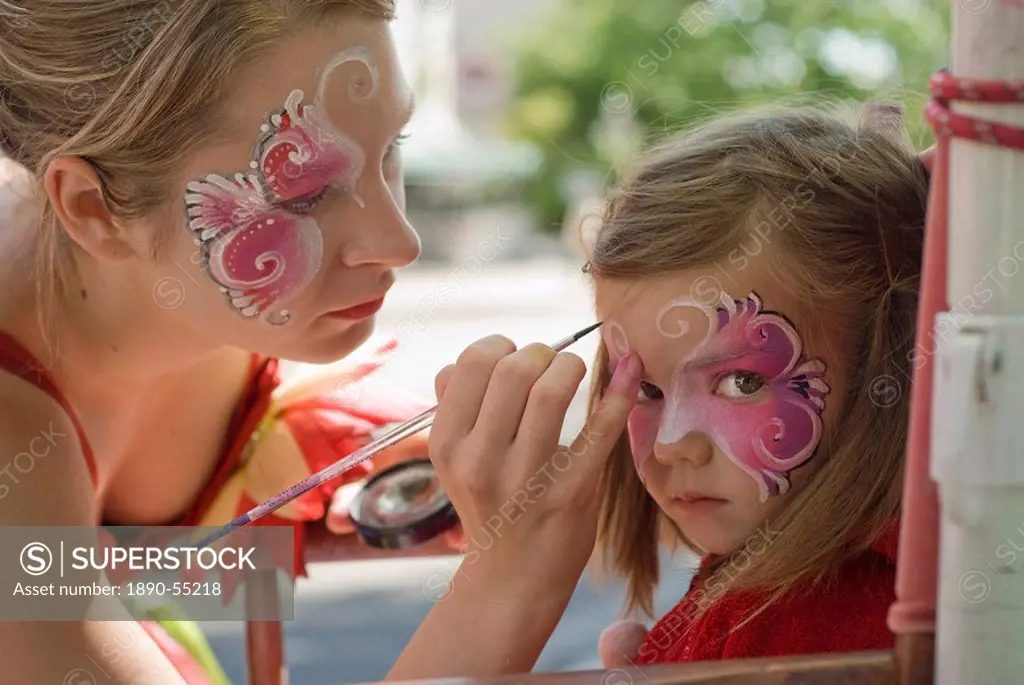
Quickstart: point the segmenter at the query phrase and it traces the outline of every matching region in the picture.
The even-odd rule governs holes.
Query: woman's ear
[[[140,246],[130,239],[130,235],[115,221],[104,200],[102,182],[95,170],[89,163],[79,157],[58,157],[49,164],[44,175],[44,185],[51,204],[66,233],[77,246],[98,260],[110,262],[120,262],[140,256]]]

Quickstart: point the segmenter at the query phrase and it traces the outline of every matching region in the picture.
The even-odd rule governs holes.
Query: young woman
[[[244,461],[246,444],[269,410],[278,358],[317,363],[340,359],[366,340],[396,270],[417,258],[420,244],[405,218],[399,142],[413,105],[386,25],[394,11],[392,0],[197,0],[176,4],[153,0],[27,0],[0,3],[0,148],[6,158],[0,255],[0,454],[5,468],[0,520],[5,526],[212,523],[220,490]],[[572,590],[594,535],[575,524],[589,513],[569,507],[593,484],[604,443],[581,446],[577,480],[562,478],[499,544],[477,555],[451,600],[434,612],[395,671],[404,677],[529,669]],[[579,358],[534,350],[516,354],[507,342],[488,340],[466,352],[437,420],[470,436],[444,431],[433,451],[470,539],[531,471],[552,453],[559,420],[583,374]],[[22,682],[61,682],[83,664],[94,663],[113,684],[202,682],[203,675],[151,625],[96,623],[0,623],[3,670]],[[516,402],[540,393],[527,421],[546,425],[525,454],[495,468],[495,451],[479,450],[488,422],[465,422],[495,364]],[[26,474],[6,463],[41,435],[56,436]],[[546,550],[571,532],[577,552],[538,563],[529,549]],[[510,614],[476,615],[482,592],[507,597]],[[518,619],[511,600],[550,595],[548,606]],[[480,630],[494,637],[468,658],[461,646]],[[608,421],[624,421],[623,400],[609,404]],[[489,413],[505,400],[483,401]]]

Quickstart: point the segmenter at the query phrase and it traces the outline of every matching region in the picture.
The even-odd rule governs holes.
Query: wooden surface
[[[934,634],[920,633],[907,633],[896,636],[896,652],[899,680],[899,685],[934,685],[935,638]]]

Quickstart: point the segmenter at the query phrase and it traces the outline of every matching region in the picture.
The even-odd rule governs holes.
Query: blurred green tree
[[[518,44],[515,68],[515,106],[510,114],[511,135],[537,143],[545,155],[542,171],[530,185],[527,200],[545,226],[556,227],[562,222],[573,178],[590,178],[590,183],[605,183],[613,179],[614,169],[634,155],[645,141],[722,110],[756,103],[812,95],[851,100],[888,99],[903,104],[911,139],[921,148],[932,141],[923,117],[929,74],[948,63],[949,0],[559,0]]]

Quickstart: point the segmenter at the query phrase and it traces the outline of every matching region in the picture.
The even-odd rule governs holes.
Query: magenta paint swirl
[[[363,50],[352,50],[338,54],[322,75],[315,103],[303,105],[303,92],[295,89],[287,98],[283,110],[271,114],[264,123],[253,151],[249,172],[229,178],[214,173],[188,184],[185,196],[189,228],[200,247],[202,263],[208,276],[218,284],[234,310],[249,319],[269,311],[266,322],[278,325],[289,321],[290,311],[269,309],[292,300],[311,284],[322,264],[324,247],[320,226],[307,212],[332,187],[339,187],[356,197],[354,184],[363,171],[365,154],[353,140],[336,129],[326,115],[322,99],[328,77],[334,69],[349,62],[364,62],[372,78],[377,75]]]
[[[761,500],[789,490],[789,472],[810,460],[822,437],[822,412],[830,389],[824,379],[825,365],[821,360],[805,358],[802,343],[792,324],[781,314],[762,311],[761,299],[753,293],[741,301],[726,299],[717,309],[692,304],[705,313],[713,325],[708,336],[678,363],[669,389],[659,401],[639,401],[629,417],[630,442],[639,468],[655,444],[672,445],[694,431],[709,436],[726,456],[757,483]],[[719,392],[720,387],[742,376],[757,379],[758,387],[748,395],[732,396]]]
[[[750,368],[768,382],[761,400],[752,403],[730,402],[732,419],[747,430],[722,431],[727,454],[740,468],[761,481],[762,498],[789,490],[787,474],[811,458],[822,437],[822,414],[829,388],[824,379],[825,364],[819,360],[807,360],[802,353],[802,343],[793,326],[786,318],[778,314],[761,311],[761,301],[753,292],[747,298],[717,312],[719,321],[716,343],[727,349],[747,345],[751,352]]]

